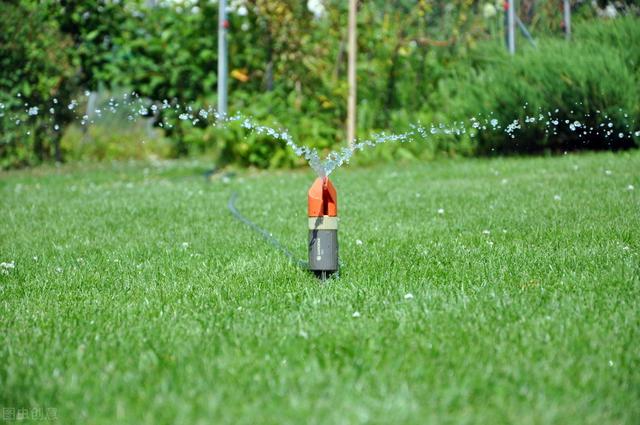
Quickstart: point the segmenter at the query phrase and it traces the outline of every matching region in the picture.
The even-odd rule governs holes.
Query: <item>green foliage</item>
[[[600,45],[602,49],[610,48],[615,50],[617,54],[629,69],[640,74],[640,30],[640,23],[637,17],[626,16],[628,17],[611,20],[601,20],[580,25],[575,28],[574,39],[577,41],[594,45]],[[592,52],[595,54],[599,52]]]
[[[494,3],[473,0],[375,0],[359,3],[358,66],[358,137],[365,138],[380,131],[404,132],[414,123],[450,122],[491,110],[505,120],[525,117],[522,106],[527,101],[529,110],[560,108],[564,118],[605,110],[622,130],[637,116],[636,70],[640,59],[637,19],[598,21],[595,7],[579,1],[573,3],[575,13],[574,43],[568,45],[561,40],[559,1],[520,1],[520,15],[540,40],[540,49],[522,48],[515,60],[506,56],[501,45],[503,14],[499,8],[488,14],[485,7]],[[59,147],[59,137],[71,121],[81,122],[83,112],[64,108],[74,96],[84,108],[83,91],[109,92],[115,87],[131,89],[150,102],[205,108],[216,104],[217,62],[217,3],[204,0],[117,3],[107,0],[88,0],[68,2],[26,0],[8,4],[0,20],[2,33],[0,100],[5,104],[0,150],[0,167],[28,165],[53,157],[61,160],[65,151]],[[345,144],[346,92],[346,2],[337,0],[325,0],[322,16],[315,17],[304,2],[289,0],[255,0],[232,3],[229,19],[230,113],[240,112],[271,126],[286,128],[299,143],[325,151]],[[157,149],[172,157],[208,154],[222,162],[261,167],[295,166],[300,163],[283,144],[254,135],[235,125],[227,129],[213,127],[201,121],[194,126],[185,121],[160,129],[172,149]],[[439,154],[451,156],[488,152],[500,145],[509,146],[502,151],[609,147],[603,140],[592,140],[586,146],[577,145],[574,135],[562,133],[551,141],[537,127],[520,134],[517,146],[496,134],[482,138],[478,144],[467,136],[430,138],[430,143],[383,147],[363,158],[365,162],[386,158],[429,158]],[[128,139],[134,145],[139,144],[137,129],[127,138],[124,130],[115,132],[119,137],[104,137],[102,129],[87,130],[95,133],[95,150],[83,148],[73,129],[66,144],[69,158],[111,155],[118,157],[129,151],[139,157],[139,149],[120,146]],[[175,120],[175,111],[160,109],[146,115],[157,127],[167,119]],[[52,117],[46,114],[55,96],[60,102]],[[25,106],[38,106],[41,114],[28,117]],[[619,107],[631,116],[620,116]],[[632,143],[626,139],[615,148]]]
[[[640,122],[640,73],[637,65],[638,49],[629,46],[640,46],[640,29],[637,19],[627,18],[579,27],[574,42],[568,43],[562,40],[542,40],[537,49],[525,48],[514,57],[509,57],[501,47],[487,45],[485,55],[492,57],[493,63],[453,76],[440,85],[440,101],[447,114],[454,118],[467,119],[471,116],[497,119],[503,127],[517,119],[523,125],[522,130],[517,130],[513,139],[500,132],[481,132],[478,139],[478,153],[531,152],[546,150],[558,151],[584,148],[593,149],[627,148],[636,145],[628,134],[634,123]],[[601,129],[600,134],[579,138],[580,129],[572,130],[570,125],[576,121],[588,128]],[[549,112],[560,121],[555,132],[545,132],[545,122],[550,121]],[[536,117],[536,123],[525,123],[528,117]],[[545,116],[544,120],[538,120],[540,114]],[[623,138],[616,137],[620,133],[625,133]]]
[[[96,89],[101,83],[110,81],[113,77],[113,51],[116,47],[117,37],[129,23],[133,12],[136,8],[137,1],[126,1],[123,6],[120,1],[103,0],[57,1],[50,0],[39,2],[32,0],[23,0],[24,3],[35,4],[46,11],[49,20],[56,22],[62,33],[72,40],[73,44],[70,50],[78,67],[76,71],[80,79],[80,83],[84,89]]]
[[[217,6],[208,2],[198,2],[202,7],[196,14],[171,7],[145,8],[132,13],[122,25],[122,31],[111,35],[114,45],[108,73],[102,82],[111,86],[130,87],[142,96],[161,101],[167,99],[182,102],[196,102],[215,92],[217,55]]]
[[[178,133],[183,139],[187,154],[194,155],[206,154],[215,157],[222,164],[234,163],[239,165],[263,168],[277,168],[303,165],[304,161],[294,155],[291,149],[287,148],[282,142],[265,135],[259,135],[252,131],[244,129],[239,122],[232,122],[223,126],[207,125],[193,127],[188,121],[182,122]],[[327,115],[318,110],[313,114],[296,107],[298,100],[295,95],[283,100],[273,92],[255,95],[237,91],[234,95],[234,106],[237,110],[251,111],[250,118],[276,129],[286,129],[295,140],[304,140],[308,146],[312,146],[320,150],[327,150],[333,146],[337,131]]]
[[[72,42],[68,37],[61,33],[57,24],[48,17],[47,13],[35,4],[4,2],[0,16],[0,168],[21,165],[32,165],[51,158],[62,159],[62,153],[59,147],[60,132],[54,129],[54,125],[63,126],[72,118],[67,108],[57,108],[53,114],[47,110],[54,105],[54,99],[60,105],[66,105],[77,88],[76,69],[71,51]],[[30,107],[37,107],[37,115],[29,114]]]
[[[61,140],[61,147],[66,154],[66,160],[109,160],[140,159],[153,159],[166,158],[171,156],[172,147],[170,141],[164,137],[160,130],[152,128],[145,122],[130,123],[122,120],[103,121],[87,127],[81,127],[77,125],[73,125],[68,128]]]
[[[326,17],[315,19],[303,2],[258,0],[246,3],[247,14],[230,13],[230,111],[239,111],[270,125],[287,128],[298,142],[324,150],[343,143],[346,97],[346,4],[337,1],[325,2]],[[438,79],[447,73],[442,61],[462,49],[475,38],[462,35],[483,26],[472,12],[473,1],[458,0],[453,8],[445,2],[403,1],[392,3],[380,1],[361,4],[360,19],[363,28],[380,28],[375,31],[361,31],[359,39],[360,65],[359,98],[369,107],[359,124],[359,135],[366,136],[373,130],[392,127],[403,110],[418,109],[426,100]],[[125,22],[113,42],[112,78],[102,83],[134,88],[141,96],[157,101],[167,100],[176,104],[188,103],[195,109],[215,104],[217,47],[217,5],[207,2],[196,2],[191,6],[162,3],[156,8],[142,8]],[[220,161],[263,167],[289,166],[299,163],[283,145],[233,127],[228,129],[212,128],[200,123],[194,128],[187,122],[165,131],[174,143],[173,155],[204,153],[217,155]],[[436,39],[445,44],[441,50],[431,48]],[[435,22],[446,23],[446,33],[435,26]],[[416,83],[425,90],[415,91]],[[156,122],[166,116],[164,110]]]

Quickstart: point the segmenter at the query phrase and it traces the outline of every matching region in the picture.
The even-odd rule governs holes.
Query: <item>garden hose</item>
[[[234,191],[231,195],[228,204],[228,208],[233,216],[259,234],[269,243],[285,255],[296,265],[308,271],[308,264],[306,261],[299,259],[285,246],[275,238],[274,238],[272,234],[259,226],[241,214],[237,209],[235,205],[235,202],[237,198],[237,192]]]

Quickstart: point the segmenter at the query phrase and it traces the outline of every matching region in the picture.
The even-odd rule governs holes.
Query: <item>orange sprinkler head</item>
[[[316,179],[308,192],[308,217],[320,217],[324,216],[337,217],[337,193],[335,187],[327,177]]]
[[[308,209],[309,241],[308,245],[309,259],[309,269],[323,281],[328,277],[337,272],[339,267],[338,254],[338,240],[337,193],[335,188],[326,176],[315,180],[308,192]]]

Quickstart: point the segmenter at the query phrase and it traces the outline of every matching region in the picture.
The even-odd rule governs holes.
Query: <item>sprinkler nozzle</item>
[[[309,242],[308,246],[309,258],[309,268],[315,275],[323,280],[338,271],[338,244],[337,231],[338,227],[337,206],[337,191],[327,176],[315,180],[308,192],[308,210]]]

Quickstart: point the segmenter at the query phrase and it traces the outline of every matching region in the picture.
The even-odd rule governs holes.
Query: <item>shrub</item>
[[[283,142],[264,135],[260,135],[251,130],[245,130],[238,121],[220,127],[210,123],[195,127],[185,120],[175,136],[181,139],[188,155],[199,155],[204,154],[215,157],[222,164],[234,163],[238,165],[262,168],[274,168],[295,166],[303,164]],[[331,115],[314,110],[312,102],[304,107],[300,106],[295,96],[284,98],[273,92],[252,95],[248,93],[236,92],[233,97],[235,110],[248,111],[251,119],[275,129],[287,130],[297,143],[323,150],[331,148],[337,141],[339,124],[332,122]]]
[[[71,40],[60,32],[58,27],[37,4],[4,2],[0,15],[0,168],[30,165],[50,158],[63,159],[59,144],[60,131],[56,130],[72,119],[70,112],[67,108],[56,108],[53,114],[48,111],[54,99],[61,105],[66,105],[70,99],[71,93],[77,90],[76,69],[69,51]],[[37,107],[36,113],[29,113],[29,108]]]
[[[496,62],[464,75],[457,74],[440,85],[439,98],[449,117],[467,119],[473,116],[492,114],[503,126],[517,119],[523,125],[514,139],[502,132],[480,132],[477,142],[477,153],[535,152],[544,150],[607,149],[627,148],[636,145],[629,131],[634,123],[640,121],[640,75],[637,64],[640,29],[637,19],[627,18],[577,28],[575,41],[570,43],[560,40],[542,40],[537,48],[522,49],[515,57],[508,56],[502,48],[488,47],[491,54],[498,58]],[[542,114],[548,117],[548,111],[558,119],[557,134],[545,132],[545,120],[524,124],[527,117]],[[596,129],[603,123],[610,135],[606,136],[604,131],[579,138],[580,131],[574,131],[564,123],[578,121],[584,126]],[[624,137],[617,137],[622,132]]]
[[[69,160],[109,160],[140,159],[152,159],[165,158],[170,156],[172,146],[169,140],[165,138],[160,130],[150,127],[148,123],[141,121],[135,123],[121,122],[102,122],[86,127],[81,127],[74,125],[68,127],[61,140],[61,147],[65,153],[65,157]]]

